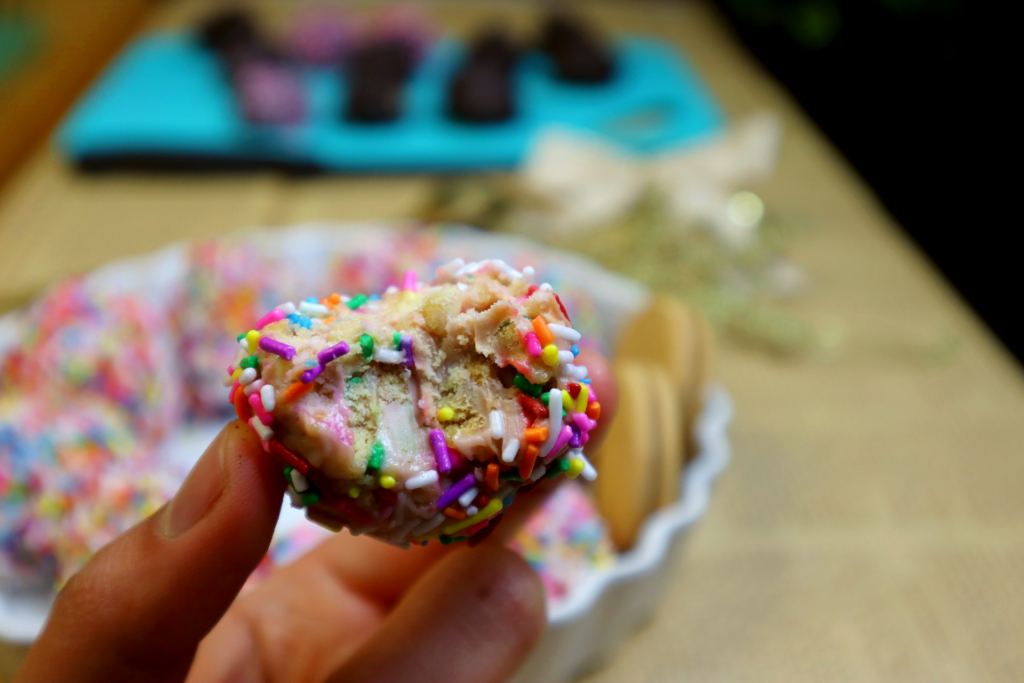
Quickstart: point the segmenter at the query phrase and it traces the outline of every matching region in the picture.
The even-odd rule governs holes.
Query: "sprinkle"
[[[562,392],[558,389],[552,389],[549,393],[548,404],[549,414],[548,418],[549,422],[548,426],[549,430],[548,437],[541,449],[541,454],[546,456],[551,450],[560,434],[562,421],[562,397],[561,399]]]
[[[479,492],[476,487],[472,487],[465,492],[458,498],[459,504],[465,507],[469,507],[477,496]]]
[[[573,433],[571,438],[569,444],[570,449],[582,447],[582,437],[583,431],[575,424],[570,426]]]
[[[503,414],[497,410],[492,410],[489,415],[491,438],[495,440],[501,440],[504,436],[504,423]]]
[[[255,355],[250,355],[245,358],[241,360],[239,364],[241,368],[246,369],[253,369],[258,370],[260,367],[259,358]]]
[[[386,489],[391,489],[396,485],[396,481],[394,477],[390,475],[382,475],[379,480],[380,486]]]
[[[443,529],[443,533],[449,536],[457,532],[477,524],[482,521],[490,518],[501,512],[503,506],[501,500],[493,499],[485,508],[474,515],[468,517],[464,520],[448,525]]]
[[[276,310],[280,310],[286,317],[294,313],[296,309],[294,304],[291,302],[285,302],[280,305],[276,307]]]
[[[421,523],[419,526],[415,527],[411,533],[415,536],[421,536],[432,531],[445,521],[445,514],[438,514],[431,518]]]
[[[461,520],[466,518],[467,514],[463,511],[450,507],[444,508],[444,515],[457,520]]]
[[[260,398],[260,394],[254,394],[249,396],[248,401],[258,419],[265,425],[270,425],[273,421],[273,417],[265,410]]]
[[[317,504],[320,500],[319,494],[315,492],[311,492],[306,494],[302,496],[301,501],[302,505],[308,507]]]
[[[523,409],[538,418],[546,418],[548,415],[548,409],[539,401],[525,394],[521,393],[516,395],[516,399]]]
[[[429,470],[406,480],[405,487],[408,490],[412,490],[424,487],[438,481],[439,476],[437,471],[433,470]]]
[[[328,299],[331,305],[337,306],[341,301],[341,296],[337,293],[332,293]]]
[[[446,490],[440,497],[437,502],[438,510],[447,507],[454,502],[464,493],[476,485],[476,477],[472,472],[463,477]]]
[[[396,350],[401,348],[401,340],[402,336],[400,332],[396,331],[393,335],[393,345]]]
[[[542,361],[547,365],[553,367],[559,363],[559,351],[558,347],[550,343],[549,345],[545,346],[542,353]]]
[[[596,426],[596,422],[587,417],[585,413],[578,412],[573,415],[573,419],[578,427],[584,432],[589,432]]]
[[[373,357],[374,345],[374,339],[368,334],[364,334],[360,336],[359,341],[361,352],[365,360],[369,360]]]
[[[385,453],[383,445],[378,441],[374,443],[371,449],[371,456],[366,467],[370,470],[379,470],[382,464]]]
[[[399,351],[377,347],[373,353],[373,359],[378,362],[390,364],[396,364],[404,362],[404,354],[400,351]]]
[[[580,352],[580,350],[578,346],[574,344],[571,348],[571,352],[572,352],[574,358],[578,356]]]
[[[279,309],[274,309],[258,320],[255,326],[256,330],[261,330],[268,325],[278,321],[286,317],[286,313]]]
[[[515,458],[518,453],[520,445],[520,440],[514,438],[505,443],[502,453],[502,460],[506,463],[511,463]]]
[[[300,303],[299,307],[299,312],[308,316],[325,316],[329,314],[329,310],[325,305],[313,302],[305,301]]]
[[[247,396],[251,396],[255,392],[259,391],[265,383],[262,379],[258,379],[243,388],[244,394]]]
[[[306,329],[310,329],[312,325],[310,318],[304,316],[297,313],[287,316],[288,320],[293,324],[298,325]]]
[[[569,383],[567,389],[568,387],[568,393],[574,401],[578,396],[581,388],[581,385],[577,383]]]
[[[349,497],[354,499],[359,497],[361,491],[359,487],[353,486],[347,492]]]
[[[310,466],[305,460],[294,454],[277,441],[269,441],[269,452],[287,465],[294,468],[304,475],[308,474]]]
[[[320,375],[324,368],[324,365],[317,365],[303,372],[299,379],[303,382],[307,384],[311,383]]]
[[[535,276],[535,270],[533,266],[525,266],[522,271],[522,278],[527,282],[532,282]]]
[[[289,345],[269,337],[264,336],[259,341],[259,348],[265,351],[279,356],[287,360],[292,360],[296,354],[296,349]]]
[[[296,382],[287,387],[279,398],[282,403],[288,403],[296,400],[312,389],[313,384],[311,383]]]
[[[317,355],[317,359],[321,365],[325,365],[350,352],[350,345],[344,341],[339,342],[339,343],[321,350]]]
[[[429,437],[435,456],[438,472],[443,473],[450,471],[451,467],[451,459],[443,430],[438,429],[430,430]]]
[[[454,417],[454,411],[450,406],[445,406],[437,411],[437,419],[442,422],[446,422],[451,421]]]
[[[563,350],[558,352],[558,362],[564,364],[570,364],[574,362],[575,357],[571,351],[565,351]]]
[[[536,481],[540,479],[547,471],[546,465],[542,465],[536,468],[529,476],[529,481]]]
[[[254,354],[258,348],[258,345],[260,337],[259,333],[255,330],[250,330],[245,334],[245,338],[249,354]]]
[[[541,356],[543,352],[541,344],[534,332],[530,332],[525,336],[527,353],[532,357],[537,357]]]
[[[566,340],[575,343],[581,339],[581,334],[573,328],[558,324],[552,323],[547,327],[554,336],[554,337]]]
[[[590,386],[582,383],[579,395],[577,396],[576,405],[576,411],[579,413],[585,413],[588,408],[588,402],[590,391]]]
[[[244,353],[249,353],[249,346],[247,341],[245,338],[244,332],[237,341],[239,346]]]
[[[548,427],[535,427],[524,430],[524,440],[527,442],[543,442],[547,440],[548,434]]]
[[[257,376],[257,372],[255,368],[250,367],[243,370],[238,377],[238,381],[240,385],[244,386],[256,380]]]
[[[539,453],[539,450],[536,444],[531,443],[526,446],[524,457],[519,466],[519,474],[524,481],[530,476]]]
[[[515,376],[512,383],[524,393],[535,398],[539,396],[543,391],[543,387],[544,386],[530,383],[523,374],[520,373]]]
[[[568,425],[564,425],[560,431],[551,449],[548,454],[546,454],[549,460],[553,458],[563,447],[567,445],[572,438],[573,434],[572,428]]]
[[[485,482],[492,491],[497,491],[499,487],[499,466],[495,463],[489,463],[486,469]]]
[[[294,490],[298,493],[303,493],[309,489],[309,485],[308,481],[304,475],[294,468],[289,468],[288,475]]]
[[[476,506],[472,505],[471,505],[467,507],[466,506],[466,511],[467,515],[471,516],[477,514],[479,510]]]
[[[261,439],[265,441],[270,441],[274,435],[273,431],[262,423],[257,417],[254,416],[249,419],[248,423]]]
[[[401,341],[401,346],[404,353],[406,367],[410,368],[414,366],[413,340],[411,335],[403,335]]]
[[[601,408],[600,403],[596,402],[590,402],[586,409],[586,415],[592,420],[596,421],[600,418]]]
[[[571,465],[566,458],[562,458],[555,461],[547,471],[546,476],[548,479],[552,479],[568,471]]]
[[[561,370],[562,374],[573,378],[579,381],[586,377],[588,373],[587,368],[583,366],[577,366],[570,363],[566,363],[561,366]]]
[[[562,406],[565,411],[571,410],[573,406],[572,396],[568,392],[562,392]]]
[[[533,318],[532,323],[537,336],[542,345],[547,346],[553,344],[554,340],[554,337],[546,322],[541,315]]]
[[[575,479],[582,473],[585,467],[585,464],[583,460],[579,458],[574,458],[570,463],[569,469],[567,470],[566,475],[569,479]]]
[[[357,294],[350,300],[345,304],[352,310],[356,310],[361,306],[366,303],[367,299],[366,295],[362,294]]]
[[[276,393],[274,387],[269,384],[264,384],[260,389],[260,394],[262,405],[267,412],[273,412],[276,406]]]
[[[241,421],[246,422],[253,416],[252,410],[243,392],[236,389],[234,392],[234,399],[233,401],[237,418]]]
[[[238,368],[233,371],[231,378],[233,381],[237,381],[242,371],[242,368]]]
[[[403,282],[403,290],[408,291],[415,291],[417,286],[417,275],[415,270],[409,269],[404,273]]]

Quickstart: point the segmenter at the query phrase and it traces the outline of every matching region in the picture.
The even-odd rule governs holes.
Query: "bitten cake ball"
[[[308,518],[337,531],[343,527],[403,546],[438,538],[442,543],[463,540],[495,523],[522,485],[559,475],[597,477],[583,451],[601,410],[587,377],[587,369],[575,363],[580,335],[572,327],[564,306],[548,284],[534,285],[532,267],[520,273],[499,260],[467,264],[457,260],[437,269],[435,282],[418,285],[414,271],[406,273],[402,290],[392,286],[380,297],[361,294],[283,304],[260,319],[255,329],[238,335],[240,349],[225,381],[237,413],[259,436],[266,451],[282,461],[293,505],[306,507]]]

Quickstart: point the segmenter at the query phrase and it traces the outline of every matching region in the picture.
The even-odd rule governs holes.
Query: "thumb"
[[[198,643],[222,616],[268,548],[281,505],[284,483],[278,469],[246,426],[236,421],[225,427],[196,464],[173,500],[104,548],[69,581],[56,600],[47,627],[27,655],[16,681],[22,682],[63,680],[73,671],[76,681],[179,681],[185,678]]]
[[[377,631],[329,680],[348,683],[387,683],[395,681],[417,681],[421,683],[495,683],[506,680],[519,666],[545,628],[544,587],[539,577],[521,557],[497,544],[485,544],[473,549],[461,549],[449,554],[432,566],[409,590]]]

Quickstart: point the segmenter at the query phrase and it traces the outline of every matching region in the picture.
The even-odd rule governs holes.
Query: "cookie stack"
[[[686,462],[696,454],[693,426],[700,411],[711,364],[712,346],[709,328],[703,316],[674,297],[661,295],[655,297],[651,305],[628,325],[619,343],[614,367],[620,390],[620,409],[597,459],[603,475],[595,484],[595,494],[601,513],[608,522],[613,541],[621,551],[632,546],[645,519],[654,511],[675,502],[681,494],[681,474]]]

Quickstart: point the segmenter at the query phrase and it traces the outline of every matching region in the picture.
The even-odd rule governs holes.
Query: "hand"
[[[266,457],[249,428],[236,421],[225,428],[200,459],[172,501],[99,552],[68,583],[55,602],[47,627],[29,652],[15,680],[19,683],[62,681],[136,681],[204,683],[403,682],[484,683],[502,681],[513,673],[545,628],[544,589],[534,571],[503,544],[560,480],[551,480],[520,496],[495,532],[477,547],[430,545],[403,551],[371,539],[338,534],[238,598],[239,591],[268,549],[285,489],[279,466]],[[584,350],[579,361],[587,366],[602,407],[600,426],[594,430],[587,450],[595,453],[617,407],[617,388],[606,361]]]

